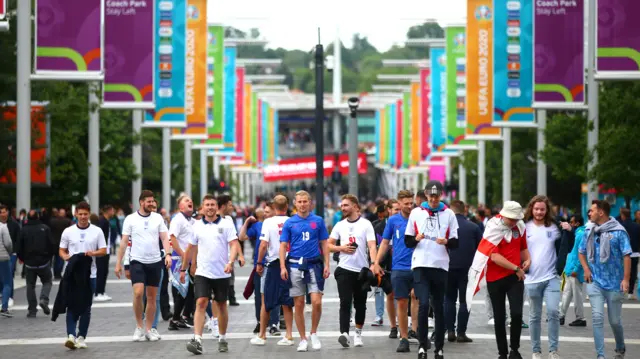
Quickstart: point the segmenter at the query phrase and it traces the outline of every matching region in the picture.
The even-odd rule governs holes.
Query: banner
[[[443,48],[430,48],[431,75],[431,90],[430,113],[431,123],[430,127],[431,133],[432,152],[437,152],[444,151],[444,147],[446,143],[447,129],[447,102],[446,55]]]
[[[398,150],[396,145],[398,141],[398,137],[397,135],[400,130],[397,123],[397,114],[396,109],[397,105],[395,102],[387,106],[386,110],[388,115],[384,117],[386,117],[390,125],[389,138],[390,136],[389,153],[389,163],[391,167],[395,168],[397,164],[397,154]]]
[[[153,1],[106,1],[104,21],[104,59],[103,108],[122,109],[154,109],[154,12]],[[170,44],[160,49],[161,54],[172,55],[174,50]],[[172,11],[163,11],[161,20],[172,21]],[[70,2],[75,5],[80,2]]]
[[[412,126],[412,116],[411,111],[412,107],[411,100],[412,100],[410,91],[408,91],[403,93],[402,112],[402,168],[408,168],[411,164],[411,134],[413,130]]]
[[[584,28],[584,1],[563,1],[557,2],[539,1],[534,3],[534,78],[534,107],[548,109],[569,109],[584,106],[585,100],[584,92],[585,84],[585,74],[584,31],[577,31]]]
[[[256,118],[257,136],[255,136],[256,157],[256,162],[259,168],[262,168],[263,158],[263,153],[264,135],[263,131],[264,127],[265,115],[264,117],[266,103],[257,97],[257,92],[255,95],[257,99],[257,111]]]
[[[302,179],[311,179],[315,178],[316,172],[316,166],[315,157],[303,157],[301,158],[292,158],[281,160],[276,164],[271,164],[264,166],[263,170],[264,182],[287,181]],[[330,178],[336,165],[336,155],[325,155],[323,165],[325,178]],[[348,175],[349,167],[349,159],[348,154],[342,154],[338,156],[338,167],[343,176]],[[367,173],[368,165],[365,153],[358,153],[357,163],[358,175]]]
[[[447,95],[447,115],[446,119],[447,125],[446,149],[451,150],[467,149],[467,145],[471,145],[469,149],[475,148],[470,141],[464,140],[466,125],[465,104],[466,92],[466,40],[465,27],[461,26],[452,26],[445,29],[446,39],[446,49]]]
[[[273,143],[274,147],[273,152],[273,162],[271,163],[277,163],[279,160],[279,141],[280,143],[279,136],[279,114],[277,109],[273,109],[273,128],[274,126],[273,134],[274,138]]]
[[[207,45],[206,0],[187,0],[187,22],[186,27],[187,31],[186,42],[186,99],[185,103],[186,123],[186,127],[179,129],[174,129],[172,139],[179,140],[199,140],[200,144],[207,138],[206,125],[207,127],[207,95],[206,91],[207,83]]]
[[[532,39],[533,29],[532,25],[533,11],[531,5],[533,1],[494,1],[494,42],[493,46],[494,78],[494,107],[493,126],[504,127],[528,127],[535,126],[533,112],[531,107],[533,98],[533,46]]]
[[[50,149],[51,145],[50,132],[50,122],[46,113],[46,107],[49,103],[35,102],[31,102],[31,134],[32,142],[30,159],[31,165],[30,175],[32,186],[51,186],[50,160]],[[0,105],[0,121],[10,122],[5,128],[11,133],[16,133],[16,114],[17,110],[15,101],[4,105]],[[15,168],[7,168],[4,173],[0,173],[0,187],[16,185],[17,175]],[[14,146],[10,144],[8,153],[8,157],[3,160],[16,160],[16,154]],[[11,134],[9,138],[14,137]]]
[[[431,153],[431,132],[430,128],[431,124],[430,113],[431,87],[430,83],[431,81],[430,77],[431,72],[431,68],[422,68],[420,71],[420,90],[419,88],[420,96],[420,139],[420,161],[424,160]]]
[[[0,0],[0,20],[5,20],[6,16],[6,9],[7,1],[9,0]]]
[[[265,162],[271,164],[276,163],[275,158],[275,149],[278,145],[278,138],[277,133],[275,129],[275,122],[274,124],[275,119],[274,115],[275,111],[271,106],[268,106],[268,118],[266,130],[267,138],[267,154]]]
[[[244,96],[244,106],[243,113],[244,117],[243,126],[244,127],[243,134],[243,150],[245,162],[250,165],[252,156],[251,143],[251,135],[250,137],[251,129],[252,107],[252,87],[251,83],[245,83]]]
[[[236,65],[237,51],[236,47],[227,46],[224,50],[224,75],[223,79],[224,85],[224,102],[223,115],[224,119],[223,134],[224,152],[235,153],[236,131],[235,125],[236,121],[236,116],[235,112],[236,108],[235,103],[235,95],[237,83],[236,78]]]
[[[245,87],[244,78],[245,70],[243,66],[239,68],[236,68],[235,107],[236,108],[235,115],[235,153],[239,156],[243,156],[244,150],[244,109],[245,105],[244,96],[244,91]]]
[[[395,144],[396,146],[396,164],[397,168],[403,168],[403,162],[404,134],[403,111],[403,99],[398,99],[393,110],[395,111],[395,121],[397,125],[395,134],[396,140]]]
[[[468,0],[467,13],[467,53],[466,84],[467,88],[466,95],[466,120],[465,139],[488,140],[500,140],[500,129],[491,126],[493,119],[493,17],[492,0]]]
[[[185,102],[186,85],[185,80],[186,48],[185,44],[186,30],[186,0],[163,0],[156,3],[155,32],[155,83],[156,101],[155,110],[145,112],[143,127],[186,127]],[[165,46],[172,46],[172,54],[163,54]],[[166,13],[170,12],[171,20],[165,19],[170,15]]]
[[[636,0],[598,0],[597,46],[598,50],[597,73],[597,78],[627,80],[631,77],[638,80],[640,73],[640,26],[635,22],[640,10],[640,3]]]
[[[35,12],[35,57],[34,64],[36,79],[98,81],[103,80],[103,63],[101,55],[103,51],[103,18],[104,0],[63,1],[59,0],[37,0]],[[0,0],[0,20],[5,19],[6,0]]]
[[[376,110],[375,113],[375,147],[376,145],[375,161],[377,164],[381,164],[382,155],[382,151],[384,151],[382,144],[382,138],[381,134],[382,130],[381,125],[382,125],[380,121],[381,117],[380,110]]]
[[[421,113],[420,90],[420,82],[413,82],[411,85],[411,133],[409,138],[409,142],[413,141],[414,144],[410,146],[410,166],[417,166],[421,159],[421,145],[417,145],[414,143],[421,144],[423,141],[422,134],[423,132],[421,124]]]
[[[211,110],[212,108],[212,117],[208,124],[207,132],[208,136],[206,143],[211,148],[223,149],[224,145],[223,140],[224,108],[224,60],[225,51],[224,48],[224,27],[220,25],[214,25],[208,27],[209,44],[208,49],[208,55],[213,61],[213,77],[209,91],[212,95]]]

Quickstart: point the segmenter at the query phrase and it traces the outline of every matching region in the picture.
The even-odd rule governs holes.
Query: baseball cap
[[[428,195],[441,195],[443,191],[443,185],[440,181],[434,180],[430,180],[425,187],[425,194]]]

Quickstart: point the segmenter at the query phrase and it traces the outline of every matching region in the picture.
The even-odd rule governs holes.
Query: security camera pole
[[[358,186],[358,167],[357,163],[358,157],[358,135],[357,112],[359,104],[359,99],[356,97],[351,97],[348,101],[348,105],[350,109],[350,118],[348,130],[348,137],[349,171],[348,177],[349,189],[349,193],[353,194],[359,197]]]

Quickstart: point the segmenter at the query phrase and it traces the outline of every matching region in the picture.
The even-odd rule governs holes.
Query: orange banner
[[[500,135],[500,130],[491,126],[493,119],[493,31],[493,0],[468,0],[467,13],[467,27],[466,82],[467,87],[466,106],[466,135]]]
[[[411,125],[412,141],[416,143],[421,143],[421,135],[422,133],[420,117],[421,113],[420,90],[420,82],[413,82],[411,85]],[[411,160],[410,165],[413,166],[417,165],[420,161],[420,154],[421,146],[415,145],[411,147]]]
[[[244,125],[243,137],[244,151],[243,151],[245,162],[249,163],[252,157],[251,138],[251,115],[252,111],[251,106],[252,96],[252,87],[250,83],[245,83],[244,96],[244,116],[243,127]]]
[[[208,42],[207,21],[206,17],[207,11],[207,0],[188,0],[187,5],[187,31],[185,39],[186,45],[186,71],[185,82],[186,86],[185,97],[185,110],[187,121],[187,127],[173,130],[173,134],[172,139],[207,139],[207,60],[207,48]]]

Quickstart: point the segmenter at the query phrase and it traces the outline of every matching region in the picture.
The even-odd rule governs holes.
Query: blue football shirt
[[[296,258],[314,258],[320,256],[320,242],[328,239],[329,235],[326,229],[325,223],[322,217],[312,214],[304,218],[296,214],[287,220],[284,224],[280,238],[280,242],[284,242],[289,243],[289,256]],[[297,264],[290,263],[291,267],[297,268]]]
[[[247,229],[246,235],[252,240],[256,240],[256,241],[253,259],[254,263],[254,269],[257,264],[259,249],[260,241],[258,240],[261,233],[263,222],[256,222],[251,225],[249,229]],[[264,259],[263,257],[263,261],[262,265],[266,263],[266,254]]]
[[[406,227],[408,223],[408,218],[404,218],[401,213],[397,213],[389,218],[383,232],[382,238],[390,241],[390,245],[393,247],[392,264],[392,270],[411,270],[411,264],[414,248],[408,248],[405,246],[404,239]]]

